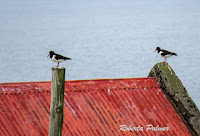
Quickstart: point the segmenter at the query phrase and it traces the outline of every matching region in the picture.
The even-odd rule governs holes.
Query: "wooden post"
[[[65,68],[53,67],[52,68],[52,74],[51,91],[51,101],[50,112],[49,129],[49,136],[61,136],[62,134],[63,116],[63,112],[64,96],[65,78]]]
[[[194,102],[188,94],[186,89],[183,85],[180,79],[176,75],[174,71],[168,63],[164,63],[160,62],[162,63],[157,63],[151,70],[149,74],[149,77],[156,77],[157,80],[164,93],[169,97],[166,98],[170,98],[175,106],[184,118],[186,121],[188,125],[195,133],[200,136],[200,112],[198,108]],[[194,135],[196,135],[195,134],[191,134]]]

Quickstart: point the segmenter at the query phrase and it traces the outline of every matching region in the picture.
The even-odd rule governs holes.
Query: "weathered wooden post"
[[[63,112],[64,96],[65,78],[65,68],[53,67],[52,68],[52,74],[51,91],[51,101],[50,112],[49,129],[49,136],[61,136],[62,134],[63,116]]]
[[[168,63],[164,63],[160,62],[162,63],[157,63],[151,70],[149,74],[149,77],[156,77],[157,80],[164,93],[171,99],[176,106],[175,106],[182,115],[183,117],[186,121],[188,125],[196,134],[196,135],[200,135],[200,112],[198,108],[194,102],[188,94],[186,89],[183,85],[180,79],[176,75],[174,71]]]

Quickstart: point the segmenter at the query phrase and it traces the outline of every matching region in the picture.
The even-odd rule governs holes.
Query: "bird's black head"
[[[50,51],[48,56],[47,56],[48,58],[49,54],[51,59],[55,53],[54,51]]]
[[[158,47],[155,49],[159,51],[160,49],[160,47]]]
[[[160,47],[157,47],[155,51],[154,49],[154,53],[157,49],[158,52],[161,50]]]
[[[55,52],[54,51],[50,51],[49,54],[53,54],[54,56]]]

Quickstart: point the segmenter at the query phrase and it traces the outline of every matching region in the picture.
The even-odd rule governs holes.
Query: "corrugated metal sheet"
[[[110,136],[127,135],[139,135],[143,136],[150,135],[154,136],[159,135],[179,136],[182,135],[186,136],[191,135],[187,128],[167,99],[161,90],[155,78],[134,78],[132,79],[118,79],[96,80],[66,81],[65,88],[64,112],[63,135],[85,135],[90,136],[105,135]],[[51,82],[28,82],[26,83],[8,83],[0,84],[0,135],[5,136],[25,135],[30,136],[39,136],[48,135],[50,100],[50,90]],[[162,127],[166,127],[164,131],[147,130],[147,125],[150,125],[151,123],[154,127],[159,126],[158,130]],[[128,128],[132,128],[133,131],[128,131],[126,127],[122,127],[121,125],[127,125]]]

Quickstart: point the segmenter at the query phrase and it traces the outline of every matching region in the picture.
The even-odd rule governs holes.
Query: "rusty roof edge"
[[[65,92],[88,92],[103,91],[109,91],[107,92],[113,91],[128,90],[141,89],[141,90],[145,88],[129,88],[125,87],[127,88],[122,88],[112,89],[106,88],[99,90],[75,90],[77,89],[72,90],[68,90],[66,91],[65,89]],[[0,90],[0,95],[10,95],[8,94],[12,95],[25,94],[31,94],[46,93],[51,93],[51,90],[38,91],[38,90],[36,91],[29,91],[31,92],[23,91],[24,92],[20,91],[22,92],[9,91],[1,92]],[[146,89],[155,88],[160,88],[158,87],[145,87]]]
[[[35,83],[48,83],[49,82],[50,83],[52,81],[29,81],[25,82],[12,82],[0,83],[0,85],[7,85],[11,84],[14,85],[18,84],[22,84]]]
[[[68,81],[91,81],[89,80],[95,81],[108,80],[127,80],[131,79],[129,80],[136,79],[155,79],[153,78],[157,79],[154,77],[129,77],[127,78],[112,78],[98,79],[87,79],[73,80],[65,80]]]
[[[133,78],[135,77],[131,77],[129,78],[112,78],[98,79],[87,79],[73,80],[65,80],[65,82],[72,81],[88,81],[92,80],[92,81],[107,80],[113,80],[128,79],[146,79],[144,78],[149,79],[156,78],[154,77],[137,77]],[[52,81],[26,81],[24,82],[4,82],[0,83],[0,85],[13,84],[19,84],[34,83],[47,83]]]
[[[135,87],[132,88],[126,87],[114,89],[112,87],[111,89],[107,87],[104,88],[100,90],[94,90],[96,89],[92,90],[75,90],[77,89],[70,90],[70,89],[64,92],[85,92],[98,91],[108,91],[108,90],[112,91],[117,90],[115,91],[120,90],[131,90],[138,89],[142,89],[147,88],[145,89],[156,88],[161,88],[159,87],[155,86],[157,87],[141,87],[133,88]]]
[[[51,81],[38,81],[34,82],[23,82],[5,83],[0,83],[0,95],[6,94],[5,95],[11,94],[9,95],[16,94],[26,94],[43,93],[50,93],[51,89],[50,91],[51,85]],[[150,79],[155,79],[156,81],[155,77],[146,77],[142,78],[143,77],[139,78],[122,78],[104,79],[98,79],[80,80],[66,80],[65,82],[65,86],[67,82],[68,84],[75,83],[80,83],[78,84],[85,83],[89,83],[90,81],[98,83],[100,81],[121,81],[125,80],[125,81],[129,80],[133,80]],[[129,87],[125,86],[121,87],[121,86],[117,88],[114,88],[106,86],[101,89],[101,91],[108,91],[108,89],[111,91],[115,90],[136,89],[134,88],[140,89],[140,87]],[[89,89],[83,89],[83,88],[80,90],[73,88],[67,89],[69,88],[65,88],[65,92],[87,92],[96,91],[95,87],[93,87]],[[40,85],[38,84],[47,84],[46,87],[48,88],[40,88]],[[160,87],[158,86],[149,86],[147,87],[144,88],[151,88]],[[31,87],[35,88],[31,91],[26,91]],[[22,85],[24,85],[23,87],[25,88],[21,89],[20,88],[22,87]],[[4,89],[7,87],[9,87],[9,89]],[[20,91],[15,91],[19,89],[20,89]],[[15,89],[12,91],[9,90],[13,90],[11,88]],[[90,85],[88,84],[83,84],[86,85]]]

